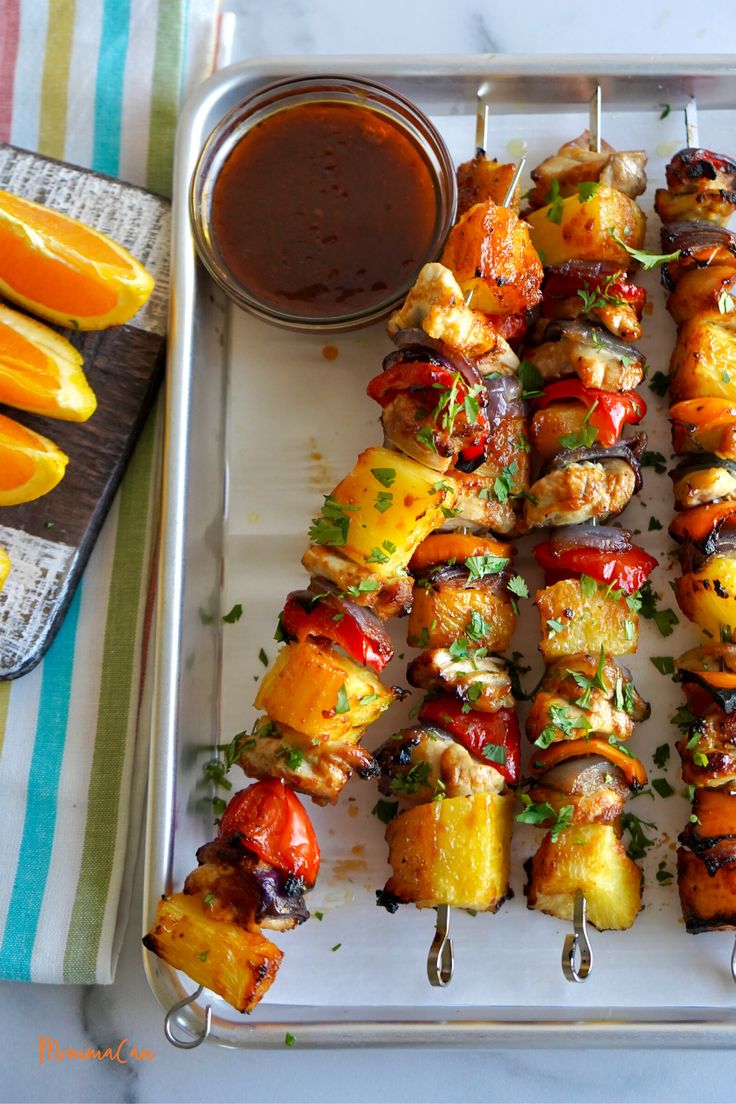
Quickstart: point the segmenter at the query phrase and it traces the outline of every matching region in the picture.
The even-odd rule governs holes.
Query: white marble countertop
[[[139,947],[140,902],[136,900],[115,984],[109,987],[67,987],[0,984],[0,1020],[2,1024],[0,1101],[376,1101],[680,1101],[730,1101],[736,1099],[736,1056],[725,1052],[617,1051],[414,1052],[405,1050],[334,1052],[233,1052],[207,1047],[185,1054],[168,1046],[161,1033],[162,1016],[145,982]],[[417,53],[625,53],[724,53],[736,50],[736,30],[728,12],[678,0],[621,0],[609,5],[582,3],[578,0],[529,0],[523,5],[464,0],[448,3],[437,0],[309,0],[225,0],[223,7],[238,11],[237,57],[262,54]],[[109,1046],[127,1037],[133,1046],[156,1050],[150,1062],[39,1064],[39,1035],[58,1036],[66,1047]]]

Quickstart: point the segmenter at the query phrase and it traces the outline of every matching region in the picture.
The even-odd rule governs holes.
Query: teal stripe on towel
[[[32,953],[49,869],[55,832],[59,782],[66,738],[76,637],[82,589],[80,584],[57,636],[44,660],[36,731],[27,788],[27,802],[22,839],[0,955],[0,976],[9,980],[30,981]]]
[[[130,18],[130,0],[105,0],[97,71],[92,167],[96,171],[115,176],[119,174],[124,73],[128,46]]]

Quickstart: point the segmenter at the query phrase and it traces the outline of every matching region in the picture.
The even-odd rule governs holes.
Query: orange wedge
[[[6,551],[0,546],[0,591],[2,591],[5,582],[9,573],[11,566],[11,561]]]
[[[64,476],[68,458],[53,442],[0,413],[0,506],[14,506],[37,499],[52,490]]]
[[[46,326],[0,304],[0,402],[34,413],[76,422],[86,421],[96,409],[96,398],[83,373],[81,355],[67,340]]]
[[[105,235],[67,216],[0,189],[0,292],[13,302],[48,320],[64,326],[82,330],[97,330],[127,322],[149,298],[155,281],[130,253]]]

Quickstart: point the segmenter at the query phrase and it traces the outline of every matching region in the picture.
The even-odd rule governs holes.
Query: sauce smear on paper
[[[428,255],[437,222],[438,203],[433,175],[421,150],[386,116],[374,110],[346,103],[318,102],[288,108],[270,116],[245,135],[224,164],[214,187],[212,209],[213,232],[224,262],[250,293],[267,305],[304,318],[340,317],[380,304],[399,294]]]

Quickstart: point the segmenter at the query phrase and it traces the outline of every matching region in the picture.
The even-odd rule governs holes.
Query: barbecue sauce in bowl
[[[431,169],[414,143],[391,120],[370,109],[349,104],[316,102],[282,110],[257,126],[242,139],[223,166],[213,191],[212,228],[224,261],[239,281],[263,302],[292,314],[324,317],[373,307],[406,286],[428,255],[437,222],[437,199]]]
[[[192,207],[198,250],[211,273],[237,302],[264,318],[296,328],[324,330],[349,328],[375,320],[403,299],[423,264],[438,257],[455,213],[455,186],[450,156],[430,122],[398,94],[368,82],[323,77],[313,91],[303,89],[314,81],[283,82],[262,109],[248,113],[248,101],[224,120],[205,145],[193,186]]]

